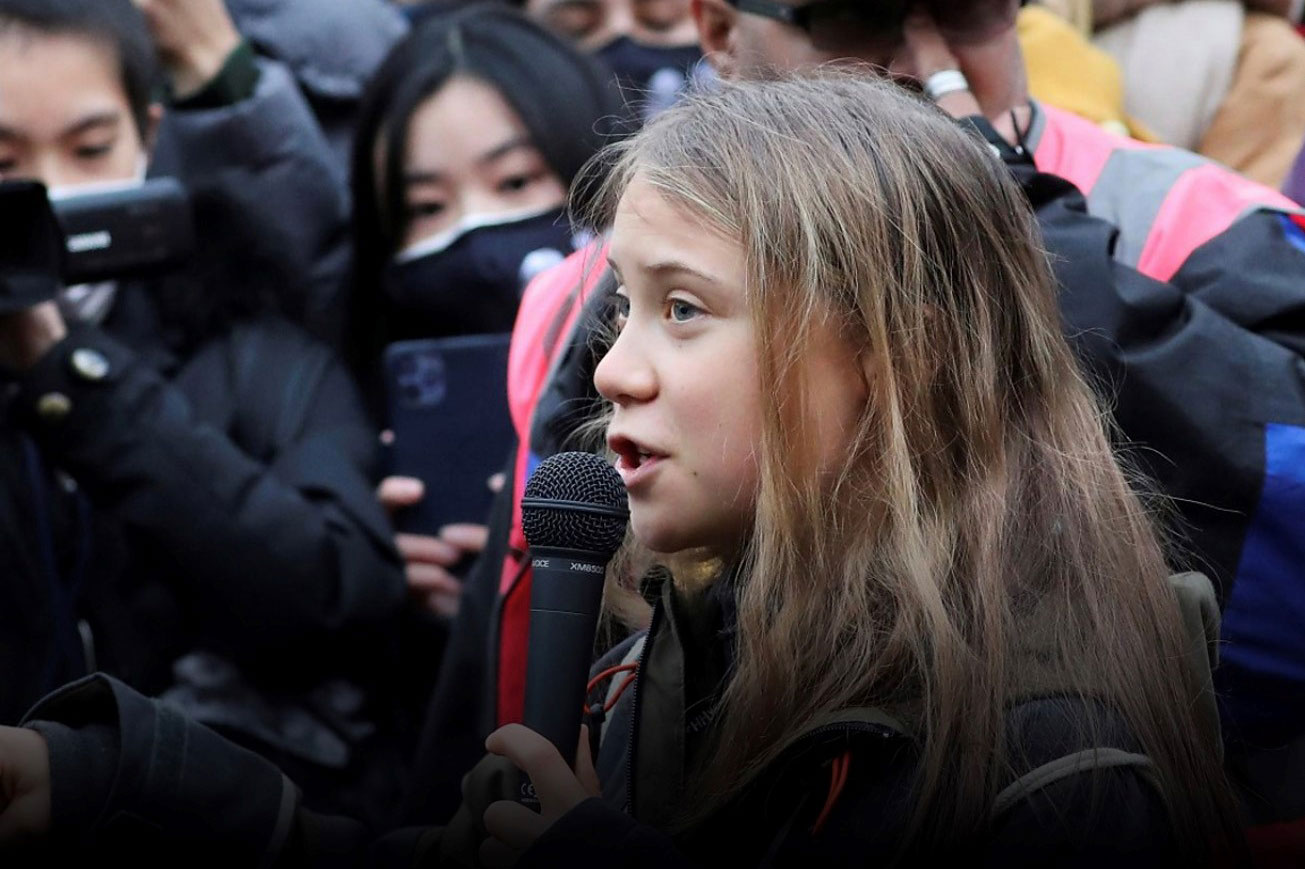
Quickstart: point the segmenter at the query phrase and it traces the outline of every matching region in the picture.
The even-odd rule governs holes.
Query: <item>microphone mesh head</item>
[[[543,461],[529,478],[523,493],[522,516],[523,531],[531,547],[562,548],[598,552],[610,557],[622,543],[628,519],[627,494],[617,471],[599,456],[580,452],[568,452],[554,455]]]

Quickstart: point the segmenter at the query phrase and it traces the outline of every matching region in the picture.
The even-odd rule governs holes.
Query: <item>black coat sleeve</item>
[[[122,521],[133,543],[182,600],[203,640],[216,650],[243,660],[279,653],[309,654],[315,639],[319,648],[343,629],[383,627],[404,602],[403,571],[372,488],[371,469],[375,442],[346,371],[322,348],[286,328],[258,336],[246,330],[232,333],[232,342],[259,341],[268,348],[252,356],[250,380],[259,388],[250,398],[233,389],[233,418],[226,427],[197,417],[184,389],[165,381],[130,350],[95,330],[76,331],[53,349],[25,376],[16,405],[48,460],[71,475],[96,506]],[[211,350],[225,364],[242,357],[238,347]]]
[[[38,702],[22,723],[46,737],[51,771],[52,827],[43,847],[44,865],[75,865],[78,860],[148,867],[197,866],[202,867],[263,866],[281,869],[393,869],[414,866],[467,867],[477,863],[476,853],[486,834],[479,819],[490,802],[505,798],[516,789],[520,774],[503,758],[487,756],[467,779],[465,805],[448,827],[409,827],[380,833],[355,819],[305,810],[298,788],[271,763],[192,720],[163,701],[148,699],[112,677],[96,674],[67,685]]]
[[[51,866],[89,855],[115,855],[133,865],[270,865],[287,847],[299,799],[293,785],[270,763],[195,723],[161,702],[151,701],[111,678],[96,675],[72,683],[39,702],[23,724],[42,733],[49,747],[52,794]]]
[[[52,828],[41,856],[45,865],[73,865],[82,860],[146,867],[194,866],[199,867],[263,866],[284,869],[395,869],[419,864],[437,851],[440,830],[415,828],[393,831],[380,836],[352,818],[314,813],[303,808],[299,789],[267,760],[231,742],[160,701],[148,699],[113,678],[97,674],[70,684],[43,699],[28,715],[23,725],[43,734],[49,748],[52,794]]]
[[[1305,255],[1281,239],[1282,231],[1251,215],[1197,251],[1171,283],[1158,282],[1116,261],[1111,255],[1118,235],[1113,226],[1086,214],[1079,191],[1057,177],[1041,175],[1026,179],[1060,287],[1064,331],[1093,381],[1112,406],[1116,423],[1133,458],[1181,510],[1190,552],[1226,600],[1237,572],[1243,543],[1264,482],[1264,431],[1269,422],[1305,425],[1305,380],[1301,368],[1305,336],[1298,326],[1305,314]],[[1239,264],[1253,279],[1232,280],[1230,274]],[[1256,269],[1244,261],[1248,250],[1261,260]]]
[[[249,259],[239,247],[223,249],[224,256],[236,262],[229,268],[249,280],[274,265],[283,280],[277,291],[286,310],[298,313],[315,333],[335,342],[344,326],[339,308],[351,255],[348,242],[349,198],[346,175],[289,69],[279,63],[260,58],[258,83],[254,95],[233,105],[210,108],[172,108],[161,121],[151,166],[151,175],[173,175],[182,181],[193,195],[226,203],[228,213],[243,223],[238,232],[262,252],[263,258]],[[215,234],[205,225],[204,244],[211,244]]]

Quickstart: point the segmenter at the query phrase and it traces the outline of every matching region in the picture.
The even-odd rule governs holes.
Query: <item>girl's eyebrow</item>
[[[638,270],[660,276],[686,275],[697,278],[712,285],[718,285],[722,283],[720,279],[677,260],[665,260],[646,265],[638,266]],[[625,282],[619,267],[609,257],[608,266],[621,284]]]
[[[58,134],[59,138],[65,138],[81,134],[97,128],[116,126],[121,120],[121,113],[115,110],[104,110],[90,113],[76,120]],[[0,139],[11,140],[22,140],[26,137],[19,131],[6,126],[0,126]]]
[[[722,283],[719,279],[711,275],[678,260],[664,260],[641,267],[645,271],[661,276],[674,275],[686,275],[697,278],[713,285]]]

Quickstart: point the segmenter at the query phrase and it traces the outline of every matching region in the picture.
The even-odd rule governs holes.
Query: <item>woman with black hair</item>
[[[429,13],[379,68],[362,103],[352,164],[354,271],[348,306],[348,341],[351,359],[377,418],[382,418],[381,360],[385,346],[397,341],[468,334],[509,333],[522,289],[533,275],[566,257],[575,247],[564,206],[570,182],[588,158],[618,131],[621,105],[601,67],[516,10],[500,3],[471,3]],[[438,615],[455,613],[461,587],[449,568],[484,545],[479,526],[449,526],[440,538],[399,533],[395,541],[405,558],[410,590]],[[425,496],[419,480],[392,476],[381,485],[380,500],[391,510],[412,506]]]
[[[527,254],[546,245],[568,254],[574,246],[563,210],[568,186],[584,162],[616,132],[620,106],[608,89],[602,69],[512,8],[496,3],[474,3],[429,16],[386,58],[364,97],[352,161],[353,227],[356,263],[351,291],[349,328],[355,363],[372,370],[385,343],[408,338],[510,331],[522,283],[520,267]],[[463,250],[495,249],[494,265],[482,262],[472,275],[458,273],[459,287],[446,285]]]

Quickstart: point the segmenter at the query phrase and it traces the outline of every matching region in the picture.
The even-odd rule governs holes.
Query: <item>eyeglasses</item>
[[[796,6],[772,0],[730,0],[740,11],[778,20],[803,30],[817,47],[833,49],[874,45],[896,45],[901,43],[903,25],[910,11],[923,3],[942,32],[959,41],[983,38],[1011,24],[1014,16],[1011,0],[817,0]]]

